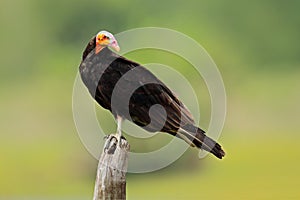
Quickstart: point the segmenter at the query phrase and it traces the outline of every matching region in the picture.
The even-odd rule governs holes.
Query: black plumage
[[[210,138],[206,136],[204,131],[194,125],[194,121],[190,112],[168,87],[152,74],[150,71],[136,63],[125,58],[111,51],[108,47],[104,47],[100,52],[96,52],[96,36],[90,40],[84,51],[79,69],[82,80],[92,96],[102,107],[111,111],[115,117],[120,116],[151,132],[159,131],[168,133],[183,139],[191,145],[203,149],[212,153],[218,158],[222,158],[225,154],[220,145]],[[160,105],[164,109],[155,109],[149,110],[155,105]],[[124,101],[128,97],[130,102],[123,106]]]

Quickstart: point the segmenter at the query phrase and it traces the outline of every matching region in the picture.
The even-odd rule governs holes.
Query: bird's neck
[[[96,44],[95,53],[96,54],[97,54],[107,46],[97,45]]]

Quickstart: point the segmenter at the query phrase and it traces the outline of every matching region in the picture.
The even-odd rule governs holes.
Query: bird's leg
[[[122,132],[121,127],[122,119],[118,114],[116,118],[117,122],[117,133],[116,134],[118,142],[118,145],[122,144],[121,143]]]

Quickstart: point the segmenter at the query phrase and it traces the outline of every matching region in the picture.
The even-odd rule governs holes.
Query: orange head
[[[117,41],[112,34],[107,31],[100,31],[96,36],[96,48],[97,46],[102,48],[108,46],[115,50],[115,51],[119,51],[120,49],[120,48]]]

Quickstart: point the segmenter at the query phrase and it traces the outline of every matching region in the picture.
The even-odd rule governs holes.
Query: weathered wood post
[[[129,144],[123,136],[120,143],[120,146],[117,145],[117,140],[114,135],[109,135],[106,139],[103,151],[100,157],[97,170],[97,174],[95,184],[94,195],[93,200],[126,200],[126,175],[128,163],[128,152],[130,148]]]

